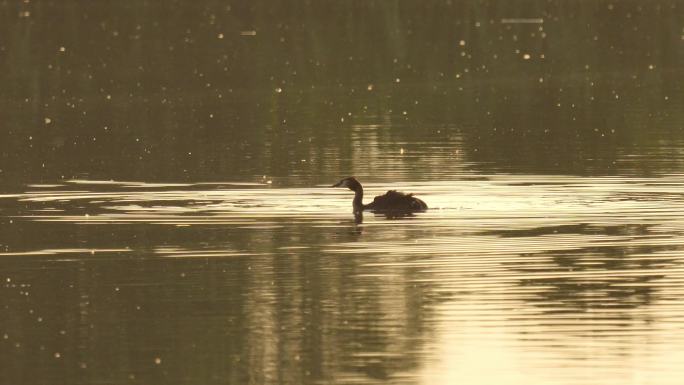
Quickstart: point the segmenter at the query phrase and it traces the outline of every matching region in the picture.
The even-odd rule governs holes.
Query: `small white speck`
[[[526,53],[526,54],[523,55],[523,59],[525,60],[529,60],[531,57],[531,55]]]
[[[52,120],[50,119],[52,118],[46,117],[44,119],[45,124],[51,124]]]
[[[466,44],[465,40],[460,40],[459,42],[459,46],[465,46]]]
[[[220,33],[217,35],[218,39],[222,39],[224,38],[224,34],[222,33]]]
[[[59,46],[59,51],[61,52],[65,52],[66,50],[67,49],[63,46],[61,46],[60,48]]]

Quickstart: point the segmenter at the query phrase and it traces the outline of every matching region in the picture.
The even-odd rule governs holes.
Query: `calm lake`
[[[684,375],[684,2],[678,1],[217,1],[0,1],[0,384],[568,384],[680,384]],[[390,189],[411,192],[428,203],[429,210],[410,215],[352,214],[352,191],[330,187],[351,174],[363,182],[366,202]]]

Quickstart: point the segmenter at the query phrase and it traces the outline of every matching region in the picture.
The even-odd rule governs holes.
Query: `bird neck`
[[[354,190],[355,194],[353,201],[353,204],[354,212],[360,212],[362,211],[364,206],[362,200],[363,202],[363,191],[362,187],[359,186]]]

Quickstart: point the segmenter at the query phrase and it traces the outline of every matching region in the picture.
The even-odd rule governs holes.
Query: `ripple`
[[[684,176],[674,175],[652,178],[507,175],[466,175],[451,181],[364,184],[369,197],[391,188],[415,193],[429,204],[430,210],[400,219],[367,213],[358,221],[351,213],[352,193],[323,185],[304,188],[277,187],[270,184],[168,184],[75,180],[52,185],[30,185],[24,193],[0,195],[0,218],[6,231],[0,240],[0,256],[33,264],[26,271],[42,271],[44,261],[77,264],[81,270],[108,263],[111,270],[123,269],[116,285],[99,289],[116,293],[142,287],[175,304],[217,315],[221,330],[231,330],[235,306],[250,317],[236,331],[267,345],[310,339],[324,340],[349,366],[335,371],[336,382],[369,382],[364,370],[382,366],[393,383],[628,383],[634,372],[652,374],[665,370],[676,375],[683,374],[672,355],[684,342],[684,307],[679,299],[684,295]],[[420,364],[405,370],[399,362],[410,359]],[[23,276],[22,270],[5,274],[13,282]],[[158,302],[132,298],[158,310]],[[18,285],[16,295],[25,297],[30,290]],[[206,296],[226,307],[206,306]]]

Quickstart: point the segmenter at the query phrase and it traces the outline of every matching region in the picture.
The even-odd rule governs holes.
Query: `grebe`
[[[359,214],[364,210],[369,210],[379,212],[404,212],[423,211],[428,208],[425,202],[413,196],[413,194],[406,194],[393,190],[389,190],[384,195],[376,196],[370,204],[363,205],[363,190],[362,186],[355,177],[346,177],[331,187],[346,187],[355,192],[353,203],[353,209],[355,214]]]

